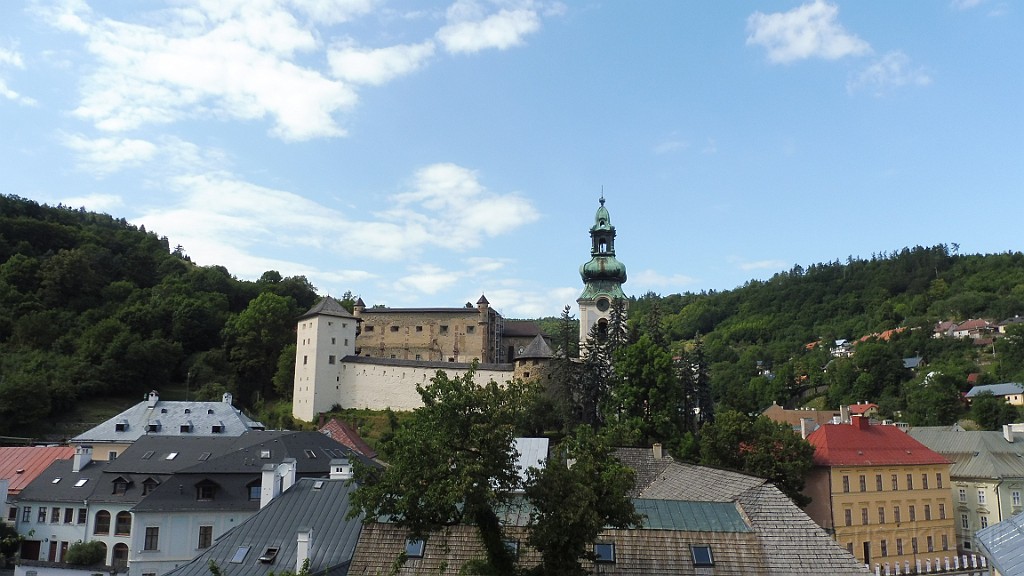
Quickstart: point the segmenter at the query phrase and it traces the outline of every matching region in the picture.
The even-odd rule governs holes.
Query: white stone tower
[[[326,412],[338,401],[342,379],[342,359],[355,353],[355,348],[358,320],[335,299],[328,295],[298,319],[297,330],[293,396],[293,416],[304,421],[313,421],[319,413]]]

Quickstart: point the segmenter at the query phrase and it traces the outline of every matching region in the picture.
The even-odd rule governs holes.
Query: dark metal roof
[[[346,519],[349,508],[349,495],[356,487],[347,480],[306,478],[298,480],[296,484],[254,515],[219,538],[213,546],[187,564],[169,572],[168,576],[209,576],[209,563],[213,560],[228,576],[265,576],[269,572],[297,571],[297,541],[300,530],[310,529],[310,574],[346,575],[361,531],[362,517]],[[271,562],[261,562],[260,557],[271,547],[279,549]],[[232,562],[240,547],[249,547],[241,562]]]
[[[517,359],[549,359],[554,357],[553,351],[541,335],[537,335],[523,351],[523,352],[517,355]]]
[[[694,502],[674,500],[633,499],[635,510],[644,517],[642,526],[647,529],[664,530],[679,530],[705,532],[754,532],[746,522],[736,503],[732,502]]]
[[[356,318],[335,299],[327,295],[299,318],[300,319],[320,315],[332,316],[334,317],[349,318],[355,320]]]
[[[978,531],[976,535],[977,540],[994,568],[1003,576],[1024,576],[1024,514],[1018,514],[1008,519]]]

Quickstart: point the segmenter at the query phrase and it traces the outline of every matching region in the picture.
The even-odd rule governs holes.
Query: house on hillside
[[[51,464],[56,460],[68,459],[74,455],[74,448],[67,446],[25,446],[23,447],[0,447],[0,488],[0,497],[3,497],[6,505],[6,513],[0,520],[11,526],[16,526],[19,518],[19,508],[15,503],[23,488],[30,483]]]
[[[91,446],[93,461],[104,461],[114,459],[135,441],[144,436],[235,437],[251,430],[264,430],[264,425],[251,419],[232,405],[233,400],[231,393],[224,393],[221,402],[193,401],[161,401],[156,390],[148,393],[146,399],[115,416],[73,438],[71,444],[77,446]]]
[[[956,555],[953,506],[950,490],[950,462],[896,426],[873,424],[865,416],[851,416],[851,422],[823,426],[806,437],[815,449],[814,467],[807,479],[805,493],[813,499],[806,509],[807,513],[860,561],[883,570],[898,565],[905,567]]]
[[[1013,382],[1005,383],[973,386],[967,393],[965,397],[969,401],[981,394],[990,394],[994,396],[1003,398],[1008,403],[1015,406],[1020,406],[1024,405],[1024,384]]]

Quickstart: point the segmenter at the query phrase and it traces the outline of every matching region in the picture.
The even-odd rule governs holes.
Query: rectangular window
[[[902,538],[897,538],[896,541],[897,552],[895,553],[899,556],[903,555],[904,551]]]
[[[60,519],[60,507],[51,507],[50,523],[58,523]]]
[[[939,503],[939,509],[938,507],[939,515],[939,519],[944,520],[946,517],[946,513],[944,503]]]
[[[76,524],[85,524],[87,521],[87,508],[79,508],[77,511],[77,519]]]
[[[893,492],[898,490],[898,475],[896,474],[892,474],[891,477],[891,482]]]
[[[887,542],[884,538],[880,542],[880,546],[881,556],[883,557],[887,557],[888,555]]]
[[[967,500],[967,492],[965,488],[960,488],[958,492],[959,492],[959,501],[962,502],[966,502]]]
[[[602,563],[615,563],[615,547],[614,543],[596,543],[594,546],[595,562]]]
[[[410,558],[419,558],[423,557],[425,548],[425,541],[421,539],[408,539],[406,542],[406,556]]]
[[[894,506],[894,522],[899,523],[901,522],[901,514],[900,507],[898,506]]]
[[[198,542],[198,549],[205,549],[210,547],[212,543],[213,525],[199,525]]]
[[[305,355],[303,357],[303,365],[307,365],[308,363],[308,357],[309,356]]]
[[[941,537],[941,542],[943,551],[947,551],[948,549],[948,537],[946,534],[942,534]]]
[[[850,485],[849,476],[845,475],[842,478],[842,482],[843,492],[847,494],[850,490]]]
[[[395,333],[399,331],[399,327],[397,326],[390,326],[390,332],[391,332]]]
[[[928,476],[926,473],[922,473],[922,488],[924,489],[928,489]]]
[[[1012,505],[1016,507],[1017,506],[1021,506],[1021,492],[1016,490],[1011,492],[1012,501]]]
[[[9,507],[8,512],[8,521],[14,523],[17,519],[17,507]]]
[[[115,460],[119,454],[115,451],[108,451],[108,460]]]
[[[864,475],[860,475],[859,478],[859,484],[860,492],[866,492],[866,476]]]
[[[63,522],[66,524],[71,524],[74,522],[75,512],[75,508],[64,508],[64,517]]]
[[[885,510],[884,506],[880,506],[879,508],[878,506],[878,518],[879,524],[884,524],[885,522]]]
[[[969,522],[968,515],[966,514],[962,514],[961,517],[961,525],[962,529],[969,529]]]
[[[699,546],[692,546],[691,551],[693,562],[694,567],[709,567],[714,565],[712,551],[710,546],[701,545]]]
[[[908,490],[912,490],[914,489],[913,484],[913,476],[910,472],[906,476],[907,480],[906,485],[906,489]]]
[[[931,520],[931,510],[930,505],[926,504],[924,506],[924,519],[927,521]]]
[[[238,564],[243,562],[250,548],[249,546],[240,546],[236,551],[232,558],[228,561],[231,563],[235,563]]]
[[[45,506],[40,506],[39,511],[38,509],[37,523],[46,523],[47,511]]]
[[[331,338],[331,343],[332,345],[336,345],[336,338],[334,337]]]
[[[980,516],[980,524],[982,529],[984,529],[988,527],[988,520],[987,516]]]
[[[928,535],[927,538],[926,543],[928,552],[934,552],[933,536]]]
[[[363,329],[364,329],[364,332],[373,332],[374,330],[374,326],[372,325],[365,325]]]
[[[943,481],[942,474],[940,473],[936,473],[936,484],[939,489],[943,488]]]
[[[909,520],[912,522],[916,521],[916,508],[914,505],[910,505],[909,508]]]
[[[22,510],[22,522],[30,522],[31,514],[31,506],[25,506]]]
[[[978,499],[978,504],[986,504],[986,495],[984,489],[978,489],[977,493]]]
[[[882,476],[881,474],[877,474],[875,480],[876,480],[875,485],[876,483],[876,491],[880,491],[879,492],[883,490],[883,481]]]
[[[145,531],[144,550],[149,551],[155,551],[159,549],[159,527],[146,527]]]
[[[446,335],[448,332],[448,326],[446,325],[440,325],[439,328],[439,333],[442,335]]]
[[[844,510],[844,516],[845,526],[851,526],[852,524],[852,511],[851,509],[848,509]]]
[[[212,484],[201,484],[196,487],[196,499],[202,501],[214,500],[216,486]]]
[[[862,525],[867,525],[869,522],[868,508],[862,508]]]
[[[423,327],[421,326],[416,326],[415,329],[416,332],[421,332],[423,331]]]
[[[475,333],[475,326],[467,326],[466,331],[467,334],[471,334]]]
[[[328,360],[329,364],[333,365],[336,364],[336,356],[334,355],[329,355],[329,359]]]
[[[912,551],[913,554],[917,554],[919,551],[918,546],[918,542],[917,537],[912,537],[911,539]]]

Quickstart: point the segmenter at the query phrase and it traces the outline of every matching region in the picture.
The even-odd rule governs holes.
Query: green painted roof
[[[746,523],[735,502],[698,502],[671,500],[634,499],[633,503],[638,513],[644,516],[643,527],[647,529],[676,530],[710,532],[751,532],[755,531]]]

